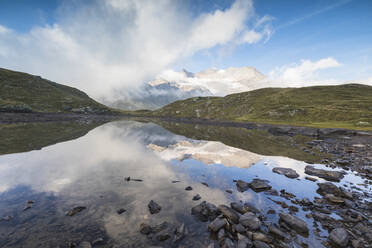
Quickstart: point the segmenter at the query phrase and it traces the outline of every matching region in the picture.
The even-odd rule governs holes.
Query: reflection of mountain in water
[[[177,159],[181,161],[185,159],[192,158],[200,161],[207,165],[214,164],[222,164],[228,167],[232,166],[240,168],[248,168],[255,163],[261,160],[261,156],[244,150],[228,146],[225,145],[219,142],[208,141],[194,142],[185,141],[181,141],[177,143],[166,147],[158,146],[154,144],[150,144],[148,147],[152,149],[158,153],[160,157],[166,160]]]
[[[158,124],[170,131],[176,134],[185,136],[192,139],[200,140],[219,141],[229,146],[230,146],[246,150],[257,154],[269,156],[283,156],[305,161],[319,162],[326,155],[315,151],[315,155],[304,151],[302,147],[306,147],[306,142],[312,141],[312,138],[298,135],[293,137],[281,135],[282,136],[276,136],[268,132],[263,130],[229,127],[206,125],[202,125],[168,122],[159,122]]]
[[[26,123],[6,125],[0,125],[0,154],[6,154],[24,152],[34,150],[38,150],[46,146],[52,145],[57,143],[75,139],[83,136],[96,127],[103,124],[103,122],[86,123],[74,122],[46,122],[42,123]]]

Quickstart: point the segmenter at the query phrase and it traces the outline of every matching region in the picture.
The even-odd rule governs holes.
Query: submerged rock
[[[254,191],[258,192],[267,190],[271,189],[271,187],[268,183],[268,181],[260,179],[253,179],[251,183],[250,182],[250,186]]]
[[[196,201],[201,199],[201,196],[198,194],[194,196],[192,200]]]
[[[329,238],[332,242],[341,247],[346,247],[349,241],[349,239],[347,231],[343,228],[335,228],[337,229],[333,229],[330,233]]]
[[[151,200],[148,205],[149,210],[151,214],[155,214],[160,212],[161,210],[161,206],[155,202],[156,201]]]
[[[121,209],[117,210],[117,214],[121,215],[123,213],[127,211],[123,208],[119,208]]]
[[[309,165],[305,167],[305,173],[309,175],[317,176],[324,179],[331,181],[335,181],[338,182],[344,177],[344,173],[339,171],[333,171],[320,169],[316,169],[315,167]]]
[[[280,219],[280,221],[283,221],[293,229],[301,233],[308,233],[309,231],[306,222],[296,217],[289,214],[283,213],[279,213]]]
[[[92,248],[92,247],[91,243],[87,241],[84,241],[80,243],[78,247],[79,248]]]
[[[335,185],[329,182],[325,182],[327,183],[318,183],[318,188],[317,192],[321,194],[321,195],[332,194],[336,196],[340,196],[344,195],[342,190]]]
[[[290,168],[289,168],[276,167],[272,169],[273,172],[279,174],[284,175],[289,178],[295,178],[299,177],[299,174],[294,170]]]
[[[243,192],[249,189],[250,185],[250,184],[242,180],[238,180],[236,183],[236,185],[239,191],[242,192]]]
[[[214,204],[208,203],[205,201],[204,201],[198,205],[193,207],[191,210],[191,214],[197,217],[199,220],[204,222],[209,220],[210,221],[214,220],[218,215],[220,212],[218,209]]]
[[[26,204],[23,210],[24,211],[29,209],[32,208],[32,207],[34,203],[34,201],[30,200],[29,199],[26,203]]]
[[[86,209],[86,207],[84,206],[78,206],[76,207],[75,207],[66,213],[66,216],[73,216],[78,213]]]
[[[255,214],[250,212],[248,212],[239,217],[239,223],[243,225],[245,227],[250,230],[257,230],[260,228],[261,224],[261,222]]]

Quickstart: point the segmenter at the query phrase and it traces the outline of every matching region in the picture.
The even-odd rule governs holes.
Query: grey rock
[[[188,186],[184,189],[187,191],[190,191],[194,189],[190,186]]]
[[[239,218],[239,223],[250,230],[257,230],[260,228],[261,224],[261,222],[255,214],[251,212],[247,212]]]
[[[333,171],[320,169],[316,169],[315,167],[309,165],[305,167],[305,173],[309,175],[317,176],[324,179],[331,181],[335,181],[338,182],[344,177],[344,173],[340,171]]]
[[[271,248],[269,245],[261,241],[255,240],[257,241],[253,241],[254,248]]]
[[[272,224],[270,224],[268,228],[269,232],[282,239],[287,242],[291,241],[290,240],[290,235],[289,235],[277,227]]]
[[[213,221],[212,221],[208,227],[208,230],[213,232],[217,232],[223,227],[227,224],[225,219],[221,219],[217,218]]]
[[[223,215],[228,219],[232,221],[232,222],[237,224],[239,221],[239,217],[237,213],[232,209],[229,207],[225,205],[219,205],[218,208]]]
[[[336,196],[342,196],[344,195],[342,190],[337,187],[337,186],[332,183],[328,182],[324,183],[319,183],[317,184],[319,188],[318,188],[317,192],[322,195],[331,194],[335,195]]]
[[[241,214],[243,214],[247,212],[248,211],[243,204],[235,202],[232,202],[230,205],[232,209],[236,211]]]
[[[237,248],[249,248],[253,247],[253,244],[251,240],[250,240],[246,237],[243,238],[238,240],[238,243]]]
[[[242,180],[238,180],[236,183],[236,185],[238,189],[238,191],[243,192],[249,189],[250,185],[250,184]]]
[[[289,168],[276,167],[272,169],[273,172],[279,174],[284,175],[289,178],[295,178],[299,177],[299,174],[294,170],[290,168]]]
[[[193,207],[191,210],[191,214],[197,217],[199,220],[204,222],[209,220],[210,221],[214,220],[218,215],[219,214],[219,210],[218,209],[214,204],[208,203],[205,201],[204,201],[198,205]]]
[[[309,231],[306,222],[296,217],[289,214],[283,213],[279,213],[280,219],[280,221],[282,221],[296,231],[300,232],[301,233],[308,233]]]
[[[266,180],[258,179],[253,179],[251,183],[250,182],[250,186],[252,189],[253,190],[257,192],[263,191],[271,189],[271,187]]]
[[[155,214],[160,212],[161,210],[161,206],[155,202],[156,201],[151,200],[148,205],[149,210],[151,214]]]
[[[76,207],[75,207],[66,213],[66,216],[73,216],[78,213],[86,209],[86,207],[84,206],[78,206]]]
[[[227,238],[226,238],[223,243],[222,248],[235,248],[235,244],[234,243],[231,239]]]
[[[85,241],[84,241],[80,243],[78,247],[79,248],[92,248],[91,244],[89,243],[91,242]]]
[[[192,200],[196,201],[201,199],[201,196],[198,194],[194,196]]]
[[[343,228],[336,228],[331,231],[329,235],[329,238],[332,242],[341,247],[346,247],[349,241],[349,237],[347,231]]]

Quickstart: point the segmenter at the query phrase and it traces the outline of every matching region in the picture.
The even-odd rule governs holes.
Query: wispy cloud
[[[298,18],[292,20],[288,22],[278,26],[275,29],[275,31],[288,27],[301,22],[305,20],[309,19],[315,16],[326,12],[332,10],[336,8],[344,5],[352,1],[353,0],[344,0],[337,3],[327,6],[326,7],[315,11],[307,14]]]

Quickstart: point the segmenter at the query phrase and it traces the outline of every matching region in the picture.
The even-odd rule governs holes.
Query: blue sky
[[[165,69],[179,70],[183,68],[195,72],[212,67],[220,68],[250,66],[254,67],[266,75],[288,80],[329,81],[372,80],[372,1],[368,0],[282,0],[259,0],[213,1],[209,0],[181,1],[162,1],[156,6],[150,1],[133,1],[107,0],[103,1],[23,0],[0,0],[0,66],[42,75],[56,81],[84,88],[94,94],[103,90],[102,79],[109,88],[131,85],[152,78]],[[228,32],[232,29],[237,29],[232,33]],[[257,36],[246,36],[253,33]]]

